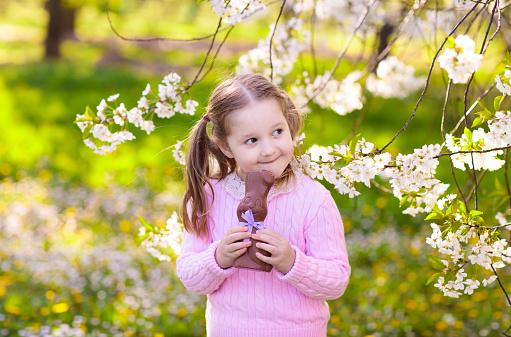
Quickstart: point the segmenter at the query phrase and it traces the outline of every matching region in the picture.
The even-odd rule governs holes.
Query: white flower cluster
[[[309,43],[309,32],[301,30],[302,20],[295,18],[289,20],[278,25],[276,31],[275,30],[275,24],[271,25],[269,34],[265,40],[260,40],[257,48],[251,50],[239,58],[236,70],[236,74],[248,74],[257,72],[262,73],[269,77],[271,73],[269,47],[271,38],[274,32],[272,43],[272,55],[271,64],[273,68],[273,81],[277,84],[281,83],[282,77],[288,74],[292,71],[300,53],[306,49]]]
[[[300,168],[313,178],[324,179],[332,184],[339,193],[355,197],[361,193],[355,189],[355,182],[361,182],[370,188],[371,182],[377,174],[389,178],[394,196],[400,199],[404,197],[410,200],[412,204],[402,212],[414,216],[418,213],[431,211],[438,200],[445,192],[449,185],[442,183],[434,177],[439,160],[433,157],[439,154],[441,149],[440,145],[425,145],[420,149],[415,149],[413,154],[405,155],[399,154],[394,160],[389,153],[374,154],[377,146],[362,139],[357,142],[354,153],[351,153],[350,147],[346,145],[336,145],[332,147],[322,147],[315,145],[308,150],[308,154],[301,156],[296,164]],[[344,166],[340,167],[339,163],[345,162]]]
[[[481,65],[483,54],[475,54],[475,43],[468,35],[459,35],[454,41],[454,49],[446,48],[443,54],[438,57],[438,62],[441,68],[447,71],[449,78],[455,83],[467,83],[467,82],[471,76]]]
[[[158,232],[149,231],[147,234],[149,234],[141,243],[152,256],[159,259],[161,261],[170,261],[171,258],[166,251],[169,247],[175,255],[180,255],[181,251],[181,243],[183,229],[183,225],[179,222],[177,213],[175,211],[167,221],[165,229],[159,229]],[[144,227],[140,227],[139,232],[139,236],[143,236],[146,235],[146,228]]]
[[[380,62],[378,66],[375,74],[370,74],[366,81],[366,88],[375,95],[385,98],[390,98],[394,97],[399,98],[404,98],[425,84],[424,78],[417,78],[414,74],[415,70],[412,66],[408,65],[401,61],[396,56],[391,56]]]
[[[210,4],[212,7],[212,11],[221,17],[222,17],[222,21],[230,25],[234,25],[243,20],[249,16],[257,10],[265,8],[265,6],[261,0],[209,0]]]
[[[182,150],[183,144],[182,142],[178,140],[176,144],[175,143],[174,148],[172,151],[175,159],[179,164],[184,165],[186,164],[186,156]]]
[[[131,124],[150,134],[155,129],[152,110],[160,118],[169,118],[173,116],[177,113],[193,115],[198,105],[197,101],[187,100],[183,108],[181,96],[184,90],[184,85],[181,81],[181,77],[175,73],[171,73],[165,76],[158,89],[158,95],[156,99],[150,101],[147,97],[152,91],[149,83],[143,92],[141,97],[138,102],[137,106],[128,111],[123,103],[111,107],[108,102],[116,102],[120,94],[110,96],[107,100],[103,99],[97,107],[97,113],[95,116],[89,107],[84,115],[77,114],[76,119],[76,123],[85,136],[84,143],[97,154],[103,155],[115,151],[118,145],[128,140],[136,139],[135,137],[128,129]],[[117,124],[120,130],[112,133],[112,130]],[[88,137],[91,133],[94,138]]]
[[[340,115],[345,115],[355,110],[359,110],[363,107],[362,98],[362,88],[361,84],[356,82],[361,78],[362,75],[360,71],[356,70],[349,74],[344,80],[340,81],[333,79],[328,80],[329,74],[327,71],[324,75],[318,75],[312,84],[308,78],[305,79],[305,97],[311,97],[318,88],[324,86],[324,89],[312,100],[322,108],[327,108],[331,109]]]
[[[390,178],[390,183],[395,197],[401,199],[405,197],[411,198],[412,204],[402,212],[414,216],[419,212],[428,212],[432,210],[436,202],[445,192],[449,185],[441,183],[438,179],[435,178],[436,168],[439,163],[438,158],[433,158],[441,152],[441,145],[431,145],[425,145],[420,149],[415,149],[414,153],[406,155],[398,154],[395,161],[396,167],[387,168],[384,173]]]
[[[503,147],[511,145],[511,117],[510,112],[500,111],[496,113],[495,119],[489,120],[488,125],[491,130],[487,133],[481,128],[474,130],[470,141],[466,134],[463,134],[461,138],[456,138],[449,134],[446,135],[446,146],[452,152],[474,150],[489,150],[495,148]],[[451,158],[455,167],[461,170],[466,170],[465,164],[472,170],[472,155],[475,170],[488,170],[492,171],[500,169],[506,162],[496,156],[504,152],[500,150],[482,153],[463,153],[452,155]]]
[[[354,182],[363,182],[365,185],[370,186],[370,181],[374,178],[378,171],[375,165],[375,159],[365,155],[370,153],[375,149],[375,145],[362,139],[357,144],[355,152],[353,155],[348,145],[336,145],[333,147],[321,147],[315,144],[308,150],[308,154],[303,155],[298,162],[298,166],[304,170],[311,178],[324,179],[334,185],[335,189],[342,194],[348,194],[351,199],[361,193],[356,190]],[[353,158],[348,164],[339,169],[334,164],[344,158]]]
[[[508,244],[505,239],[494,239],[490,237],[487,232],[479,235],[477,242],[471,249],[463,249],[463,245],[468,245],[470,239],[474,239],[478,236],[475,229],[465,225],[461,225],[455,232],[446,231],[444,234],[436,223],[431,223],[433,230],[431,236],[426,239],[426,243],[438,250],[440,254],[448,255],[448,260],[442,260],[446,267],[444,273],[460,268],[456,275],[456,280],[445,283],[445,279],[441,276],[435,286],[443,292],[445,296],[458,298],[463,290],[465,294],[472,294],[474,290],[478,288],[481,283],[475,279],[463,279],[467,276],[463,268],[468,260],[472,264],[483,268],[488,272],[492,272],[491,265],[495,268],[501,268],[505,267],[505,263],[511,263],[511,247],[506,247]],[[483,286],[487,286],[496,280],[497,276],[493,275],[483,280]],[[461,216],[457,213],[456,217],[461,221]],[[469,253],[468,257],[465,256],[465,251]]]
[[[511,95],[511,68],[510,70],[508,66],[505,70],[504,75],[500,76],[497,75],[495,79],[496,81],[496,86],[499,91],[504,95]]]

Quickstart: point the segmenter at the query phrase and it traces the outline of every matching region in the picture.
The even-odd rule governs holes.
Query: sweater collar
[[[245,195],[245,182],[240,178],[235,171],[224,178],[222,181],[223,186],[226,191],[237,200],[242,200]],[[300,182],[304,175],[301,170],[297,169],[293,169],[294,177],[291,177],[287,182],[282,184],[279,186],[273,185],[270,190],[268,194],[267,200],[268,202],[275,197],[279,195],[288,193],[294,190],[296,186]]]

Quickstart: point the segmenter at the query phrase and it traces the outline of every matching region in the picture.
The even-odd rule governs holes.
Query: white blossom
[[[186,163],[186,156],[182,150],[181,149],[183,145],[183,143],[182,142],[178,140],[172,151],[174,157],[176,161],[182,165],[185,165]]]
[[[499,91],[504,95],[511,95],[511,82],[510,84],[511,78],[511,71],[510,69],[506,69],[503,75],[499,76],[497,75],[495,79],[496,81],[496,86]]]
[[[233,25],[241,21],[257,10],[265,8],[264,3],[260,0],[210,0],[209,2],[212,7],[213,12],[222,17],[222,21],[228,24]]]
[[[119,94],[117,94],[109,96],[107,100],[110,101],[116,101],[119,96]]]
[[[391,56],[379,63],[375,74],[370,74],[366,81],[366,88],[375,95],[385,98],[389,98],[393,97],[400,98],[404,98],[425,84],[424,78],[418,78],[414,76],[415,69],[411,66],[404,63],[394,56]]]
[[[309,98],[315,93],[318,88],[325,87],[318,95],[314,97],[313,101],[321,107],[324,108],[329,108],[341,115],[345,115],[350,112],[361,109],[363,107],[362,98],[362,86],[357,82],[361,76],[361,72],[357,70],[348,75],[342,82],[333,79],[327,80],[331,75],[327,72],[323,75],[318,75],[314,81],[306,86],[306,94]]]
[[[454,40],[455,44],[455,49],[446,48],[442,55],[438,56],[438,61],[441,68],[447,71],[449,78],[455,83],[466,83],[471,76],[481,65],[483,55],[475,53],[475,43],[466,35],[460,35]]]

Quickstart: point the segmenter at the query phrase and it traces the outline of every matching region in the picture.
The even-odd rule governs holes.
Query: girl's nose
[[[266,156],[270,156],[274,154],[276,150],[276,148],[272,141],[267,141],[263,143],[262,152],[261,150],[261,155]]]

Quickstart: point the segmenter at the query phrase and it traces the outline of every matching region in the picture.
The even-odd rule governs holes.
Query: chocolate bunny
[[[240,224],[248,224],[252,220],[247,220],[250,218],[249,209],[253,216],[254,223],[263,223],[267,215],[267,196],[275,180],[274,176],[271,172],[263,170],[264,171],[248,172],[245,181],[245,197],[240,203],[237,209],[237,213]],[[238,258],[235,263],[235,267],[254,269],[268,272],[272,270],[272,266],[260,260],[256,256],[256,251],[266,256],[270,256],[271,254],[256,247],[256,243],[261,241],[250,238],[252,244],[243,255]],[[253,235],[256,231],[257,227],[253,226],[252,231]]]

